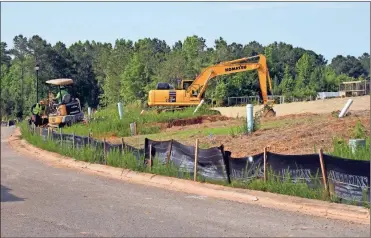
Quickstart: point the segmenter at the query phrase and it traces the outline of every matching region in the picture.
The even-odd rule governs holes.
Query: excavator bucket
[[[275,117],[276,116],[276,112],[272,109],[267,109],[263,111],[263,117]]]
[[[266,103],[268,104],[265,104],[261,111],[261,116],[264,117],[274,117],[276,116],[276,112],[273,109],[273,104]]]

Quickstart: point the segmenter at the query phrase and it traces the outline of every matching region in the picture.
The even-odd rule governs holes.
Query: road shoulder
[[[338,204],[315,200],[251,190],[233,188],[217,185],[201,183],[192,181],[169,177],[132,171],[125,169],[90,163],[79,161],[51,152],[45,151],[31,145],[21,138],[19,128],[16,128],[13,134],[7,140],[11,148],[19,153],[23,154],[36,159],[54,167],[60,167],[73,169],[79,172],[83,172],[103,176],[128,182],[150,186],[176,191],[222,199],[244,203],[253,204],[260,206],[294,212],[298,212],[309,215],[331,219],[335,219],[364,224],[370,224],[370,211],[366,208],[342,204]]]

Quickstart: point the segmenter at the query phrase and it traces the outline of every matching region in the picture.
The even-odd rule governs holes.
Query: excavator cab
[[[183,90],[187,90],[189,86],[193,83],[193,80],[182,80],[181,85],[181,89]]]

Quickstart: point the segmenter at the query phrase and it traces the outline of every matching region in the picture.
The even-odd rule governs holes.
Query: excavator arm
[[[198,99],[201,100],[208,86],[209,81],[216,76],[225,75],[253,70],[257,70],[259,79],[260,88],[262,93],[263,102],[265,105],[268,101],[268,92],[267,81],[269,86],[270,91],[272,92],[272,84],[267,65],[266,58],[263,54],[251,57],[247,57],[231,61],[223,62],[216,65],[210,66],[203,70],[188,88],[187,93],[195,96],[197,95]],[[255,58],[259,58],[258,62],[255,63],[247,62],[246,61],[254,59]]]

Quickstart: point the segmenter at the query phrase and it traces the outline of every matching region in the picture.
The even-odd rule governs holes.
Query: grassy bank
[[[106,136],[104,135],[123,137],[130,135],[130,123],[136,122],[137,126],[137,132],[143,135],[157,133],[160,131],[160,127],[155,125],[150,125],[155,123],[168,122],[172,120],[188,118],[194,118],[203,115],[214,115],[219,113],[217,111],[211,110],[207,107],[203,106],[193,115],[194,107],[187,108],[181,111],[157,113],[154,111],[147,111],[141,115],[142,108],[139,106],[134,104],[132,105],[124,106],[124,115],[122,120],[119,119],[119,115],[117,105],[111,105],[106,108],[96,112],[93,117],[93,118],[87,125],[79,124],[74,125],[71,127],[67,127],[63,130],[68,133],[75,133],[79,135],[88,135],[89,130],[96,136]]]
[[[359,122],[355,125],[351,138],[356,139],[364,139],[365,141],[365,146],[361,146],[355,149],[355,151],[353,152],[347,141],[342,138],[334,138],[333,143],[333,151],[329,152],[331,155],[340,157],[345,158],[359,160],[370,160],[371,155],[370,146],[370,138],[366,130],[363,125]]]
[[[85,147],[72,149],[67,143],[61,145],[59,141],[46,140],[45,142],[39,135],[35,135],[30,131],[25,123],[21,123],[21,127],[22,137],[31,144],[45,150],[58,153],[75,159],[91,163],[103,164],[105,163],[110,166],[121,168],[126,168],[134,171],[150,173],[166,176],[176,177],[184,179],[193,179],[189,173],[181,170],[173,164],[163,165],[155,159],[151,169],[144,165],[144,158],[136,158],[131,152],[126,151],[122,154],[118,151],[113,151],[108,154],[105,161],[103,158],[103,152],[94,148]],[[265,182],[260,179],[254,179],[248,182],[242,182],[234,181],[230,184],[207,180],[201,176],[198,176],[198,181],[220,184],[226,186],[257,190],[300,197],[312,199],[316,199],[337,202],[336,198],[331,198],[326,195],[322,187],[314,188],[310,188],[305,182],[298,182],[294,183],[288,176],[284,180],[278,178],[268,170],[268,180]]]

